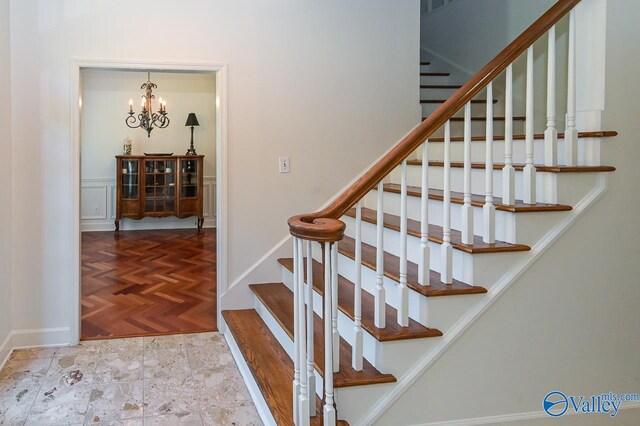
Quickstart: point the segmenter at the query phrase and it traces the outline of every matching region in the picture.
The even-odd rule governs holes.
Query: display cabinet
[[[204,222],[203,211],[203,155],[175,156],[132,156],[118,155],[116,159],[117,191],[116,202],[115,237],[119,236],[120,223],[121,219],[130,219],[139,220],[145,217],[166,217],[173,216],[181,218],[196,217],[198,233],[202,231],[202,226]]]

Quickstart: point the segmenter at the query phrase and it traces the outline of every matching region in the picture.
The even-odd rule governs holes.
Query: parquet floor
[[[217,330],[215,276],[216,272],[215,229],[204,229],[204,235],[197,236],[195,229],[179,230],[121,231],[119,240],[114,240],[112,232],[82,232],[82,308],[81,339],[93,339],[211,331]]]

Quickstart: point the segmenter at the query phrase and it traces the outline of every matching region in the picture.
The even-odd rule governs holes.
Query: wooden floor
[[[119,240],[114,240],[112,232],[82,232],[82,310],[81,339],[94,339],[209,331],[216,331],[216,274],[215,229],[206,229],[203,235],[197,236],[194,229],[179,230],[121,231]]]

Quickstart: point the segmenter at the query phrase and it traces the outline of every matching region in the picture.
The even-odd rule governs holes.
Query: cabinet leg
[[[198,233],[199,234],[203,233],[202,228],[203,228],[204,218],[205,217],[198,217],[197,221],[197,225]]]
[[[117,219],[114,221],[115,227],[114,239],[119,239],[120,233],[120,221]]]

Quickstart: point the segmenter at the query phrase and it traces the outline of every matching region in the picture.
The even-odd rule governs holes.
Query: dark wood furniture
[[[145,217],[165,217],[174,216],[180,218],[197,217],[197,229],[200,234],[204,222],[203,211],[203,155],[177,156],[133,156],[117,155],[116,159],[117,191],[117,202],[115,224],[115,238],[119,236],[120,221],[125,218],[139,220]]]

